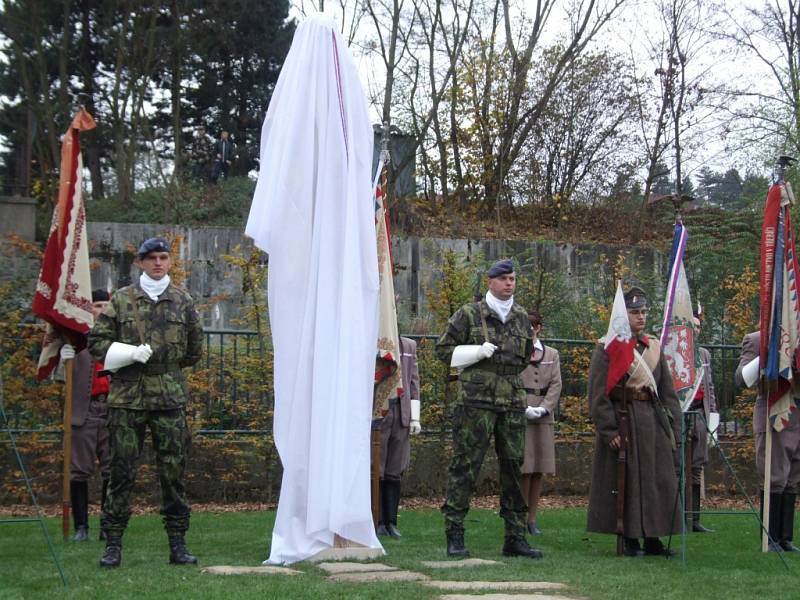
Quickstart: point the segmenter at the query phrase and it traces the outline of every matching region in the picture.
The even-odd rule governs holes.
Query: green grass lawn
[[[585,534],[585,511],[580,509],[549,510],[539,518],[544,534],[534,542],[546,555],[542,561],[501,557],[502,521],[490,510],[473,510],[468,514],[466,541],[473,557],[497,560],[503,565],[446,571],[426,569],[419,562],[445,559],[442,519],[436,510],[401,511],[399,524],[404,538],[384,541],[387,554],[381,562],[422,572],[440,579],[477,580],[541,580],[563,582],[571,587],[565,594],[598,600],[607,599],[641,600],[722,598],[726,599],[797,598],[800,579],[800,556],[787,555],[788,571],[774,554],[760,554],[756,520],[751,516],[704,515],[703,523],[717,530],[714,534],[688,536],[687,564],[655,557],[636,559],[616,557],[614,536]],[[135,516],[124,538],[123,565],[120,569],[102,570],[96,565],[104,546],[96,540],[97,520],[92,518],[92,542],[64,544],[60,539],[58,518],[47,521],[68,579],[69,587],[64,591],[37,523],[0,524],[0,598],[159,598],[267,598],[428,599],[443,593],[411,583],[340,584],[327,581],[323,572],[309,563],[294,566],[305,572],[299,576],[213,576],[200,573],[199,568],[168,566],[167,540],[158,516]],[[257,565],[266,558],[274,512],[196,513],[187,539],[189,548],[199,557],[201,565]],[[679,547],[679,537],[672,542]]]

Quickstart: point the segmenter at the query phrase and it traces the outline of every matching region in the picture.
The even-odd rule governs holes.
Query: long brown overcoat
[[[679,532],[681,511],[677,503],[678,482],[676,472],[679,462],[679,454],[673,450],[670,438],[660,423],[654,401],[633,400],[629,402],[629,445],[627,454],[624,523],[624,536],[632,538],[657,537]],[[596,428],[587,524],[587,531],[601,533],[616,533],[617,451],[610,448],[609,443],[619,432],[615,404],[605,392],[608,368],[608,357],[602,345],[598,344],[593,353],[589,375],[588,389],[591,418]],[[653,373],[661,402],[672,415],[672,428],[675,441],[680,441],[681,411],[665,359],[662,353]],[[642,353],[645,347],[640,340],[636,348]]]

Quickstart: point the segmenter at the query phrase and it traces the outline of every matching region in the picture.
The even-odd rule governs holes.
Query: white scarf
[[[510,312],[513,302],[513,295],[507,300],[501,300],[497,298],[489,291],[486,292],[486,301],[489,307],[499,315],[503,323],[505,323]]]
[[[162,278],[158,280],[154,280],[145,273],[141,273],[139,281],[141,287],[145,292],[153,301],[157,301],[158,298],[170,284],[170,276],[167,274]]]

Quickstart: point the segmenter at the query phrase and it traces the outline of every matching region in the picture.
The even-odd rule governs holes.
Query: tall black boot
[[[397,519],[401,485],[400,479],[384,479],[386,496],[386,520],[384,523],[387,533],[392,537],[397,538],[401,537],[401,534],[397,528]]]
[[[72,541],[88,541],[88,482],[82,481],[70,481],[70,496],[75,532]]]
[[[386,526],[388,517],[387,506],[386,480],[380,478],[379,483],[379,520],[376,529],[376,534],[380,536],[385,536],[389,535]]]
[[[102,513],[105,502],[109,481],[106,477],[106,479],[102,479],[101,494],[100,508]],[[101,526],[99,536],[99,541],[107,541],[107,535],[105,529]]]
[[[692,506],[693,510],[692,515],[692,532],[709,533],[714,531],[700,524],[701,487],[700,484],[692,484]]]
[[[789,552],[800,552],[800,548],[793,544],[793,537],[794,519],[796,499],[796,494],[785,492],[782,494],[781,517],[781,533],[779,543],[783,550]]]
[[[768,545],[770,551],[778,551],[782,550],[779,543],[781,538],[782,505],[783,493],[770,493],[770,511],[768,523],[764,523],[771,539]],[[763,517],[764,493],[762,489],[761,494],[760,517],[763,524]],[[763,532],[759,531],[759,540]]]

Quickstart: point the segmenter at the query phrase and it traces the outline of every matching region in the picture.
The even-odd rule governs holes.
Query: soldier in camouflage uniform
[[[98,319],[89,336],[89,349],[95,360],[104,361],[107,369],[114,370],[108,399],[111,460],[108,494],[103,509],[101,524],[107,535],[107,544],[100,566],[119,566],[121,559],[121,539],[131,514],[131,497],[136,475],[136,463],[141,453],[147,427],[151,432],[162,493],[161,511],[169,539],[171,564],[194,564],[198,561],[186,548],[184,537],[189,527],[190,509],[185,497],[183,478],[190,436],[187,426],[184,409],[187,399],[186,380],[181,370],[196,363],[201,357],[203,331],[193,299],[183,290],[171,284],[168,275],[171,264],[168,244],[161,238],[150,238],[139,247],[139,265],[143,272],[138,283],[121,289],[115,293],[105,311]]]
[[[462,369],[459,375],[459,400],[453,412],[453,455],[449,470],[449,480],[446,499],[442,509],[445,520],[448,556],[468,556],[469,552],[464,545],[464,518],[469,508],[470,500],[490,439],[494,435],[499,468],[501,516],[505,521],[504,555],[542,558],[542,552],[529,546],[525,538],[527,506],[522,493],[520,481],[524,449],[526,394],[520,375],[527,365],[532,351],[532,333],[526,310],[513,302],[513,293],[516,285],[513,264],[509,259],[494,264],[488,272],[488,290],[485,299],[463,306],[450,319],[446,330],[439,339],[436,347],[437,355],[442,361]]]

